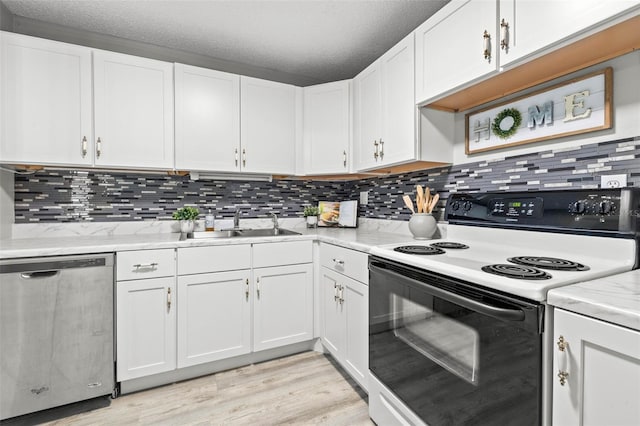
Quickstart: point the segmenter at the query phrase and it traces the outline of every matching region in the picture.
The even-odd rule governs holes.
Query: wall
[[[184,205],[198,206],[203,214],[210,208],[218,219],[232,217],[237,206],[241,211],[241,218],[267,217],[272,212],[282,217],[301,217],[304,206],[316,204],[318,200],[344,200],[350,197],[350,187],[339,182],[292,181],[286,180],[270,182],[204,181],[192,181],[187,177],[144,174],[91,172],[67,170],[39,172],[33,175],[16,176],[15,189],[15,223],[56,222],[98,222],[154,220],[169,220],[173,211]]]
[[[14,177],[13,173],[1,170],[0,171],[0,239],[11,238],[12,236],[12,225],[14,222]]]
[[[469,162],[502,158],[506,155],[510,156],[537,152],[541,150],[551,150],[632,137],[640,135],[640,85],[638,79],[640,75],[640,51],[636,51],[592,67],[590,67],[544,85],[536,86],[533,90],[538,90],[556,83],[603,69],[609,66],[613,67],[613,129],[606,130],[525,145],[519,147],[493,151],[469,156],[465,154],[465,114],[469,112],[455,114],[454,152],[453,164],[463,164]],[[515,96],[502,99],[494,104],[504,102]],[[482,108],[493,105],[492,104],[486,104]],[[516,96],[520,96],[519,92]]]
[[[402,195],[415,193],[415,184],[427,186],[440,194],[441,200],[436,214],[442,219],[442,208],[450,192],[467,191],[512,191],[598,188],[601,174],[627,174],[629,186],[640,187],[640,136],[591,144],[577,145],[527,154],[512,155],[496,159],[477,161],[429,170],[350,182],[333,182],[284,180],[275,182],[191,181],[186,177],[69,171],[45,171],[30,176],[18,175],[15,179],[15,223],[88,222],[136,221],[155,219],[168,220],[175,209],[183,205],[197,205],[203,213],[210,208],[218,219],[232,217],[236,206],[240,206],[243,218],[265,217],[272,212],[282,217],[301,217],[304,206],[314,205],[320,200],[338,200],[357,199],[361,191],[369,192],[369,204],[360,207],[360,217],[408,220],[411,212],[403,206]]]

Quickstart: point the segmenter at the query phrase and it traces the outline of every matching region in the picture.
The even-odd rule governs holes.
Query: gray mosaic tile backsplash
[[[282,217],[301,217],[304,206],[315,204],[320,200],[339,200],[358,199],[360,191],[369,191],[369,204],[360,207],[360,217],[408,220],[411,215],[402,202],[402,194],[414,193],[416,184],[428,186],[442,197],[436,213],[441,217],[443,205],[450,192],[513,191],[573,188],[598,188],[601,174],[627,174],[628,186],[640,186],[640,136],[633,138],[495,159],[409,173],[347,182],[283,180],[273,182],[191,181],[186,177],[139,174],[73,171],[45,171],[30,175],[15,175],[15,223],[101,221],[169,220],[176,209],[184,205],[195,205],[204,213],[210,208],[217,218],[232,218],[236,206],[240,207],[243,218],[265,217],[272,212]]]

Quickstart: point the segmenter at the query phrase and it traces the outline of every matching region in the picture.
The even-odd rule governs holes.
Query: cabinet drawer
[[[145,250],[117,252],[117,281],[175,276],[175,253],[174,249],[158,249],[156,250]]]
[[[312,256],[312,240],[296,241],[253,244],[253,267],[255,268],[284,265],[292,264],[309,263],[313,261]]]
[[[320,249],[320,259],[321,265],[333,270],[341,273],[363,283],[368,284],[368,255],[362,252],[357,251],[333,245],[322,243]]]
[[[251,268],[251,253],[249,244],[243,245],[196,247],[182,248],[178,249],[178,275],[184,275],[246,269]]]

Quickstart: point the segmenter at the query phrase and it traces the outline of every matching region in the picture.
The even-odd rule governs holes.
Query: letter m
[[[553,123],[553,101],[548,101],[543,104],[542,110],[539,110],[538,106],[534,105],[528,108],[528,128],[533,128],[536,126],[540,126],[546,122],[547,126]]]

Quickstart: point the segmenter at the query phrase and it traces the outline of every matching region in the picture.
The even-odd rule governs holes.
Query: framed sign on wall
[[[472,154],[553,139],[612,128],[612,118],[613,71],[611,67],[552,86],[511,100],[506,102],[466,114],[465,119],[465,154]]]

